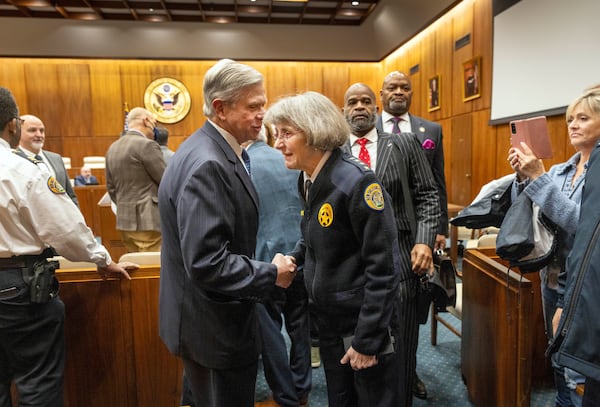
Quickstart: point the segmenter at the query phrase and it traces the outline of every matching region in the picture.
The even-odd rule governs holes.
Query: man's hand
[[[287,288],[292,282],[295,277],[296,273],[297,267],[295,263],[295,258],[291,256],[285,256],[281,253],[277,253],[274,257],[271,263],[277,265],[277,277],[275,285],[282,288]]]
[[[341,364],[346,364],[350,363],[350,365],[355,371],[372,367],[378,364],[378,359],[377,361],[376,355],[365,355],[358,352],[351,346],[340,361]]]
[[[98,267],[98,272],[103,279],[106,279],[109,274],[120,274],[126,278],[126,279],[131,280],[131,278],[128,271],[133,271],[138,269],[139,265],[130,262],[126,262],[118,263],[112,262],[111,264],[105,267]]]
[[[424,274],[428,272],[432,266],[432,250],[428,245],[424,244],[415,244],[411,252],[411,258],[412,270],[415,274],[420,275]]]
[[[437,234],[436,237],[435,241],[434,248],[435,251],[440,250],[444,250],[446,246],[446,236],[441,234]]]

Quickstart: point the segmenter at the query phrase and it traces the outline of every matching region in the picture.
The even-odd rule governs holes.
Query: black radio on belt
[[[23,269],[23,276],[24,280],[29,286],[31,303],[35,303],[42,304],[47,302],[58,294],[59,284],[55,276],[55,271],[59,266],[59,261],[48,261],[44,259],[35,262],[31,268]]]

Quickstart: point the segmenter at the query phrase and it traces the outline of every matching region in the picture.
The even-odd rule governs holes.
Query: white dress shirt
[[[393,123],[392,118],[396,117],[385,111],[383,111],[381,115],[383,128],[384,132],[387,133],[393,134]],[[409,113],[408,112],[398,117],[402,120],[399,123],[399,127],[402,133],[408,132],[412,132]]]

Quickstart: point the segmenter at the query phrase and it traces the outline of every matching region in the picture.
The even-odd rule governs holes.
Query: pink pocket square
[[[431,150],[435,149],[436,145],[434,141],[430,139],[427,139],[422,143],[422,147],[427,150]]]

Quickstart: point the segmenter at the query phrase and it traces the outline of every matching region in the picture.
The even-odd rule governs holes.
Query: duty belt
[[[21,268],[27,268],[32,266],[36,261],[48,258],[54,256],[54,249],[45,249],[41,254],[35,255],[27,255],[15,256],[8,258],[0,258],[0,270],[16,269]]]

